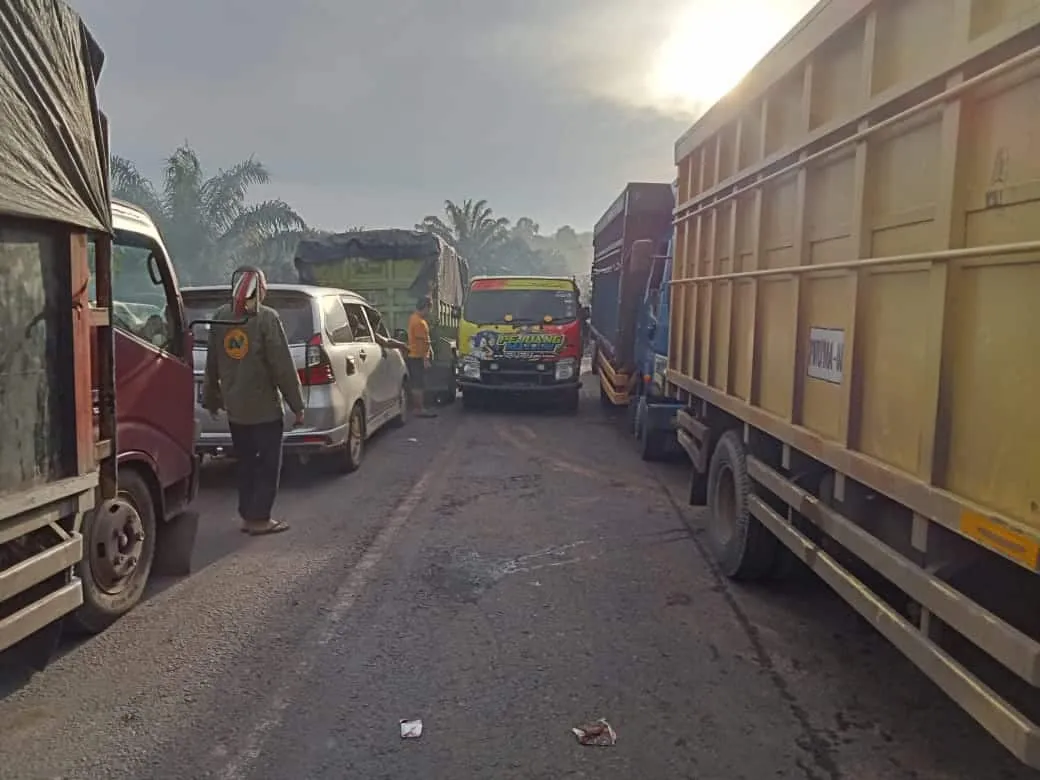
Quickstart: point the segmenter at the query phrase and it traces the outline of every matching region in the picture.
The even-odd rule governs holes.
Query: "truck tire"
[[[739,434],[735,431],[727,431],[719,440],[712,457],[708,474],[707,486],[710,521],[707,537],[716,562],[723,574],[734,580],[753,581],[766,579],[772,574],[780,543],[749,511],[748,500],[752,484],[747,472],[746,453]]]
[[[139,603],[145,591],[154,561],[157,530],[156,509],[150,489],[142,476],[136,470],[123,468],[118,473],[118,499],[104,504],[84,519],[83,532],[84,557],[75,568],[82,583],[84,602],[70,617],[70,626],[75,632],[95,634],[101,632]]]

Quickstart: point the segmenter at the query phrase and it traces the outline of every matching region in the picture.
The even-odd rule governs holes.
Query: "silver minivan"
[[[360,465],[366,439],[389,422],[404,424],[408,410],[407,371],[403,357],[398,350],[379,345],[377,337],[389,337],[381,316],[364,298],[347,290],[295,284],[272,284],[263,303],[279,311],[301,381],[306,410],[304,426],[293,428],[294,416],[286,407],[284,444],[287,454],[303,456],[332,454],[343,471],[353,471]],[[193,334],[197,429],[196,452],[201,455],[234,455],[226,415],[221,411],[215,420],[201,405],[208,336],[205,325],[199,325]],[[207,317],[230,299],[228,286],[201,286],[182,288],[187,321]]]

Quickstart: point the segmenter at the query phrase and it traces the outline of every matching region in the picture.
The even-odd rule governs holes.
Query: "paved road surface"
[[[895,780],[971,780],[1031,777],[823,587],[810,581],[770,592],[734,587],[714,574],[697,539],[698,516],[675,503],[686,487],[684,468],[643,465],[618,426],[588,397],[578,417],[495,413],[465,414],[457,408],[376,437],[361,472],[348,477],[288,476],[279,507],[295,528],[284,536],[250,539],[236,532],[229,469],[210,467],[201,504],[205,517],[195,575],[168,585],[103,636],[72,647],[47,670],[24,684],[8,678],[0,710],[0,778],[249,778],[253,780],[540,778]],[[572,725],[607,717],[620,737],[612,748],[581,747],[570,733]],[[401,741],[398,720],[417,717],[425,723],[420,741]]]

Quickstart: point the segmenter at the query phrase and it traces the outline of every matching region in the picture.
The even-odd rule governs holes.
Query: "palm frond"
[[[222,169],[214,176],[203,182],[200,189],[200,197],[203,210],[208,222],[220,232],[226,231],[243,209],[249,186],[267,183],[270,179],[269,173],[264,165],[252,156],[226,170]]]
[[[112,194],[116,197],[134,204],[144,209],[157,222],[161,224],[165,216],[161,200],[156,191],[151,181],[141,173],[134,163],[127,159],[113,155],[110,161],[110,173]]]
[[[306,229],[306,224],[302,217],[285,202],[278,200],[271,200],[245,207],[231,223],[218,242],[229,250],[233,251],[255,245],[284,233],[298,233]]]
[[[197,155],[186,143],[174,151],[166,161],[164,168],[163,202],[165,212],[170,220],[186,227],[191,226],[200,231],[207,229],[201,207],[201,192],[204,179],[201,165]]]

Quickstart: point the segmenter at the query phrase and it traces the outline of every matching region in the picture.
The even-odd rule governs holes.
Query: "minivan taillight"
[[[298,372],[302,384],[308,386],[332,384],[335,380],[330,360],[322,345],[322,339],[321,334],[315,334],[307,343],[305,350],[305,367]]]

